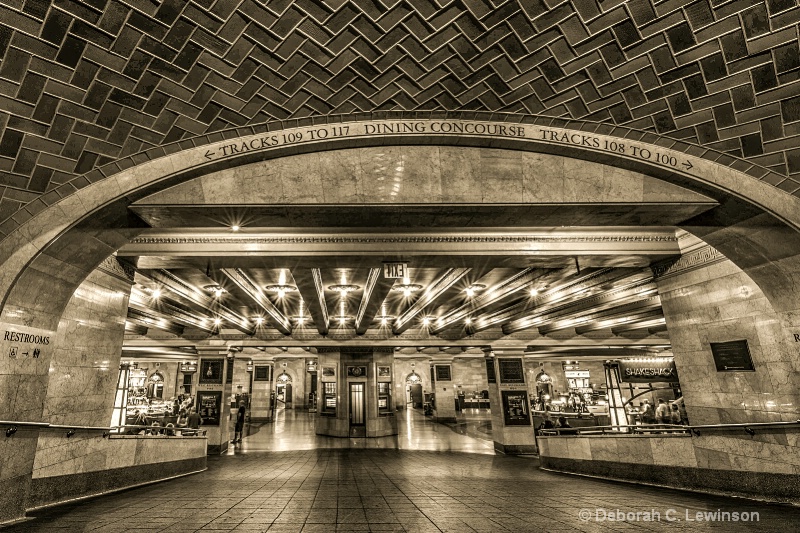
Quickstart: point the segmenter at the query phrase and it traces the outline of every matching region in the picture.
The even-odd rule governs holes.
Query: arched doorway
[[[423,389],[421,376],[414,371],[407,375],[405,380],[406,386],[406,405],[411,405],[411,407],[417,409],[422,408],[423,404]]]
[[[291,409],[293,405],[292,378],[289,374],[284,371],[276,377],[276,399],[277,403],[276,407],[279,409]]]

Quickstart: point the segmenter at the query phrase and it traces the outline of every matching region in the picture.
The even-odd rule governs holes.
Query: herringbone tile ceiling
[[[770,169],[773,184],[795,194],[800,186],[800,60],[797,0],[566,0],[124,0],[1,0],[0,11],[0,221],[49,190],[114,159],[174,141],[219,130],[280,119],[375,110],[477,110],[533,114],[606,122],[658,133],[724,152]]]

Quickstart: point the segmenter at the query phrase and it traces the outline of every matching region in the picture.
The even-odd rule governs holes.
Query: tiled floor
[[[474,440],[469,454],[460,450],[470,437],[431,422],[411,412],[394,447],[345,447],[349,439],[338,439],[339,447],[313,449],[308,440],[315,440],[306,414],[290,412],[287,421],[261,427],[228,455],[210,458],[208,472],[36,514],[34,519],[9,529],[14,532],[89,531],[255,531],[288,532],[386,531],[424,533],[428,532],[649,531],[800,531],[800,508],[760,504],[744,500],[709,496],[540,472],[536,459],[485,454],[487,440]],[[758,512],[758,523],[686,521],[698,511],[717,511]],[[616,509],[622,512],[660,512],[662,521],[621,521],[595,520]],[[477,415],[473,421],[464,421],[465,433],[485,434],[485,422]],[[589,521],[581,520],[581,509],[589,509]],[[446,451],[430,450],[438,442]],[[300,449],[280,451],[295,443]]]

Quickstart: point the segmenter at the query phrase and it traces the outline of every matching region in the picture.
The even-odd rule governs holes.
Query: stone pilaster
[[[536,453],[536,445],[525,369],[522,349],[494,348],[485,351],[492,418],[492,432],[495,450],[502,453],[512,455],[531,453]]]

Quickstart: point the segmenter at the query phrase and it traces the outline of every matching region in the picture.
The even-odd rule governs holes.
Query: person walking
[[[234,438],[232,443],[240,443],[242,439],[242,436],[246,413],[246,409],[244,400],[239,401],[239,407],[237,411],[237,415],[236,419],[235,428]]]

